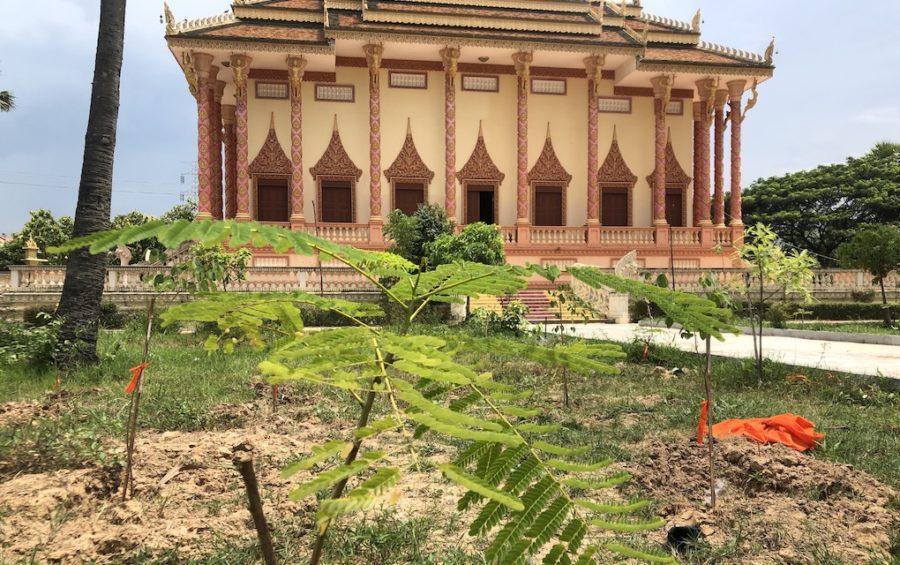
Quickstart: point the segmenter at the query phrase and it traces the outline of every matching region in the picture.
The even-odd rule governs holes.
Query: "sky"
[[[900,26],[900,2],[891,0],[701,0],[644,0],[644,10],[689,22],[698,8],[703,10],[703,39],[762,54],[773,34],[777,43],[775,78],[761,86],[759,103],[744,122],[743,179],[747,187],[753,180],[840,161],[863,154],[878,141],[900,141],[900,77],[896,34]],[[0,234],[18,230],[32,209],[47,208],[58,214],[74,214],[89,105],[100,0],[42,0],[38,2],[9,2],[0,21],[0,89],[14,92],[17,108],[0,116]],[[128,2],[113,191],[113,215],[136,209],[156,216],[178,203],[194,187],[191,175],[196,159],[196,105],[163,38],[162,1],[132,0]],[[169,0],[177,19],[209,16],[229,10],[229,0]]]

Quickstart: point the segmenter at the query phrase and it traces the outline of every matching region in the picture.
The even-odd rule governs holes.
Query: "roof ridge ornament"
[[[771,66],[773,63],[775,51],[775,36],[773,35],[770,43],[765,51],[764,60],[766,64]]]
[[[166,26],[165,31],[166,35],[174,33],[175,29],[175,19],[173,13],[167,3],[163,1],[165,24]]]
[[[695,33],[701,33],[702,13],[701,9],[698,9],[693,18],[691,25],[691,30]]]

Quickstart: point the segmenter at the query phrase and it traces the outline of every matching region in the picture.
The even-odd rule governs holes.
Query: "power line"
[[[0,184],[39,188],[72,191],[78,190],[77,188],[70,185],[58,185],[31,183],[25,183],[10,181],[4,181],[0,180]],[[169,196],[180,196],[182,193],[172,192],[142,191],[133,190],[113,189],[114,194],[139,194],[146,195]]]

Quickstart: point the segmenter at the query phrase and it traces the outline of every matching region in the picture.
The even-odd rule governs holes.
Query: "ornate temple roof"
[[[292,44],[299,52],[333,53],[335,39],[521,48],[624,54],[637,57],[637,70],[661,71],[702,66],[705,73],[719,68],[726,72],[741,67],[742,73],[764,78],[772,75],[772,49],[763,56],[701,41],[699,11],[690,24],[644,12],[639,2],[590,0],[233,0],[232,13],[198,20],[177,22],[166,6],[166,36],[171,46],[239,48],[235,44],[247,43],[247,49],[253,50],[253,44]]]

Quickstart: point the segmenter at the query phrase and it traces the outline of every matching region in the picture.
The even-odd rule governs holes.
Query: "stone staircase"
[[[517,301],[526,305],[529,310],[526,317],[529,322],[536,323],[553,322],[558,320],[558,310],[553,309],[550,304],[550,297],[547,290],[539,289],[530,289],[530,288],[513,295],[507,295],[500,298],[500,301],[503,307],[513,301]]]

